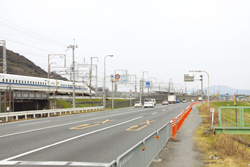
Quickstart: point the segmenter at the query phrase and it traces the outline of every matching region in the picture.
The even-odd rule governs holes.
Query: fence
[[[130,103],[130,100],[118,101],[114,101],[114,109],[121,108],[129,107],[134,105],[134,102],[137,101],[133,99],[133,101],[132,99]],[[87,106],[88,107],[103,106],[103,102],[101,101],[97,102],[93,101],[94,102],[76,102],[76,106],[83,105]],[[112,108],[112,102],[108,101],[106,103],[106,108]]]
[[[222,127],[239,127],[243,128],[246,127],[250,127],[250,107],[246,107],[241,106],[237,107],[219,107],[219,126]]]
[[[219,113],[219,127],[215,127],[215,132],[218,133],[240,134],[250,134],[250,107],[246,107],[242,106],[236,107],[226,106],[228,107],[219,107],[218,109]]]

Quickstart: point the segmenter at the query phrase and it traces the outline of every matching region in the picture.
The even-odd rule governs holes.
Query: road
[[[123,153],[143,139],[161,127],[184,110],[190,103],[179,103],[181,104],[161,105],[157,104],[155,108],[128,108],[96,112],[55,117],[29,120],[3,124],[0,125],[0,166],[4,166],[7,164],[14,166],[28,164],[24,166],[39,166],[47,164],[48,166],[57,165],[59,166],[68,165],[74,162],[82,162],[80,166],[90,166],[99,163],[99,165],[104,165],[114,160]]]

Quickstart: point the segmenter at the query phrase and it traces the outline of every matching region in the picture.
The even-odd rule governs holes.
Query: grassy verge
[[[214,119],[215,126],[218,126],[219,121],[218,118],[218,106],[228,106],[228,104],[233,107],[233,101],[232,104],[229,102],[213,102],[209,104],[211,105],[209,109],[206,104],[202,108],[200,104],[197,106],[200,112],[200,115],[203,119],[203,124],[198,128],[196,130],[194,139],[196,143],[197,149],[202,153],[205,166],[214,167],[220,167],[224,166],[231,167],[237,166],[241,167],[250,166],[250,135],[235,135],[219,134],[215,134],[211,128],[211,117],[210,108],[215,108],[215,121]],[[250,106],[250,102],[242,102],[237,105],[246,106]]]

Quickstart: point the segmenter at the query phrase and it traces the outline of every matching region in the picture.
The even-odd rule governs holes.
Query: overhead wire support
[[[68,49],[71,48],[72,50],[72,60],[73,64],[72,62],[73,66],[72,64],[73,78],[73,108],[75,108],[75,67],[74,52],[75,48],[79,48],[77,47],[79,46],[75,45],[75,39],[74,41],[74,45],[70,45],[69,44]]]
[[[3,50],[3,73],[6,74],[7,74],[7,66],[6,53],[6,41],[4,40],[0,40],[1,44],[2,42]]]

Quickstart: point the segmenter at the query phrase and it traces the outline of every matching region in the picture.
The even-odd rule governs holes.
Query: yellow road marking
[[[101,124],[91,124],[93,125],[89,124],[83,124],[85,125],[80,125],[75,127],[69,128],[72,129],[83,129],[88,128],[99,125]]]
[[[70,129],[83,129],[88,128],[99,125],[104,124],[108,122],[114,121],[116,120],[112,120],[106,119],[108,120],[97,122],[91,123],[89,124],[79,125],[75,127],[69,128]]]
[[[151,122],[155,122],[155,120],[149,121],[150,120],[145,121],[147,122],[139,123],[140,124],[138,125],[131,126],[131,127],[125,130],[129,131],[138,131],[148,126],[148,124],[149,126]],[[138,126],[140,125],[144,125],[142,124],[147,124],[143,126],[138,128]]]

